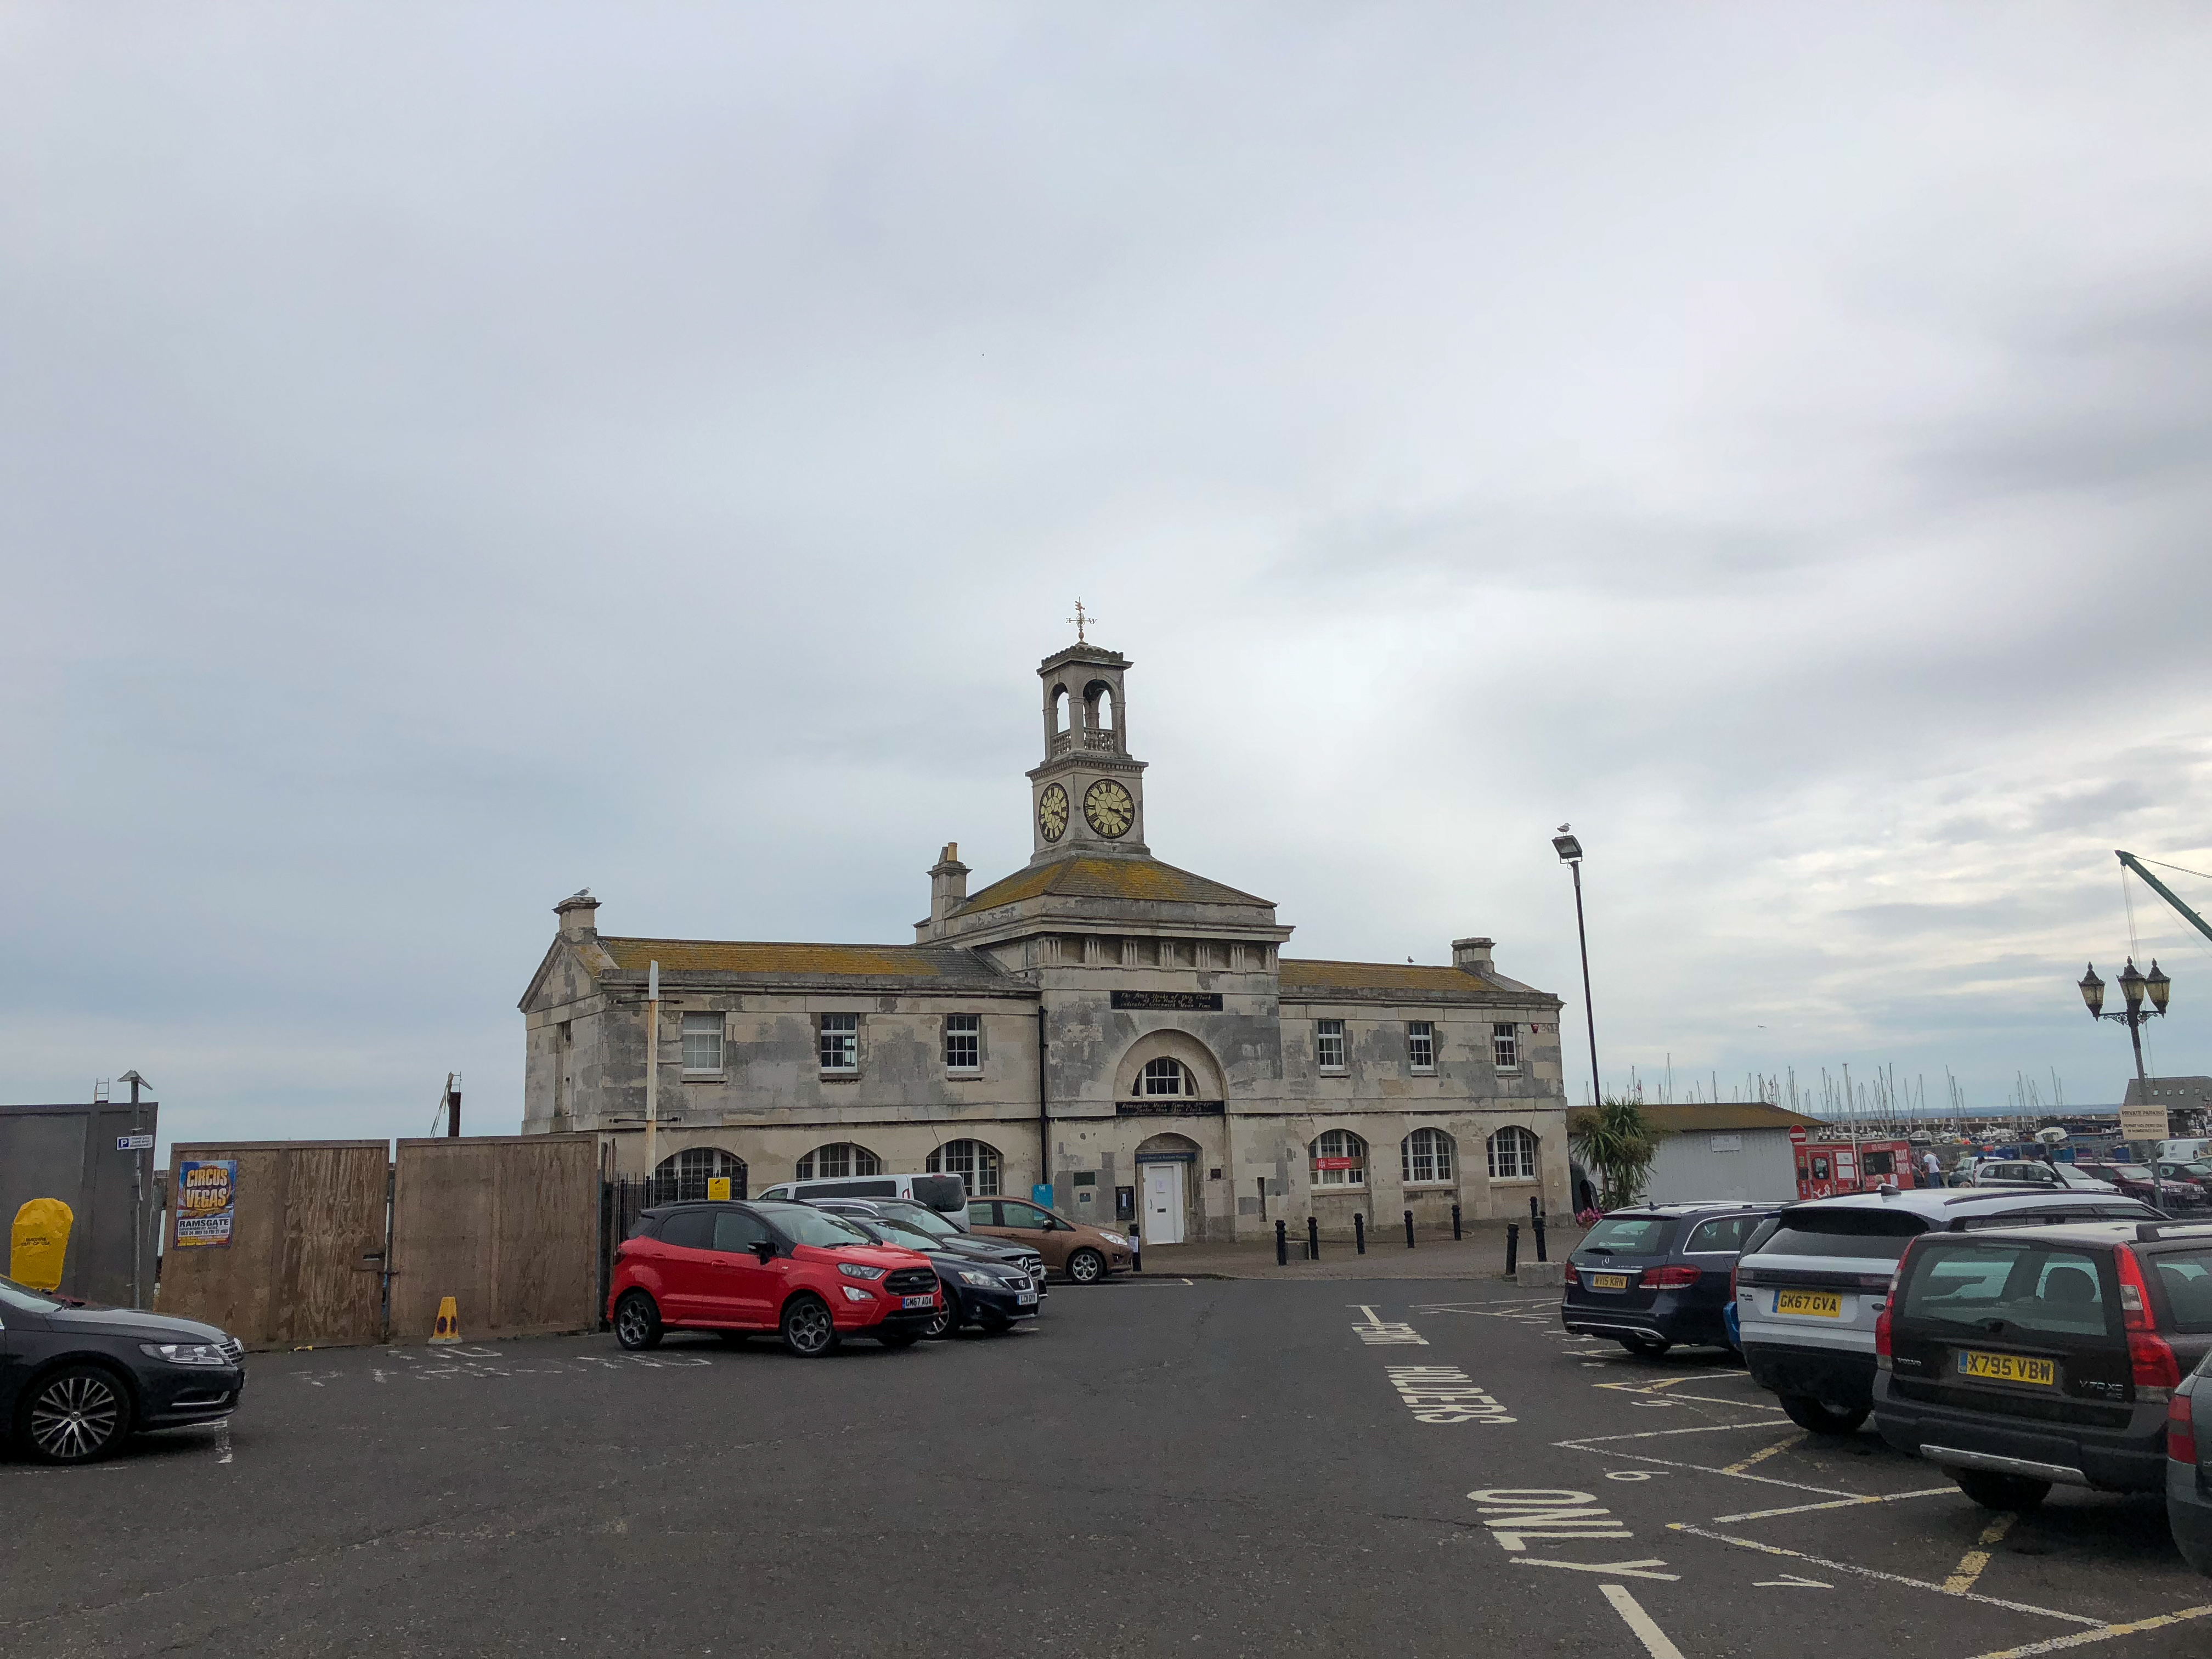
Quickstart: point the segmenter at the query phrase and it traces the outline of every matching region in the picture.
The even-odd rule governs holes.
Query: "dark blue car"
[[[1607,1213],[1594,1225],[1570,1257],[1561,1312],[1564,1327],[1571,1333],[1618,1340],[1632,1353],[1655,1358],[1675,1345],[1735,1346],[1725,1320],[1733,1305],[1731,1277],[1737,1256],[1752,1233],[1778,1206],[1717,1202],[1641,1206]]]

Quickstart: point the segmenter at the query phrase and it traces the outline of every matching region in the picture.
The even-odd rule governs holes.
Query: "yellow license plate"
[[[1628,1286],[1628,1275],[1612,1272],[1590,1274],[1589,1285],[1593,1291],[1624,1291]]]
[[[2051,1387],[2057,1385],[2056,1361],[1972,1350],[1960,1352],[1957,1358],[1959,1373],[1966,1377]]]
[[[1839,1292],[1782,1290],[1776,1292],[1775,1312],[1778,1315],[1796,1315],[1834,1318],[1841,1318],[1842,1301]]]

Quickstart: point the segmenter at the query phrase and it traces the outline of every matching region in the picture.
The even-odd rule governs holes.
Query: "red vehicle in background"
[[[1901,1190],[1929,1184],[1913,1167],[1913,1149],[1906,1139],[1810,1139],[1802,1127],[1791,1130],[1798,1193],[1801,1199],[1820,1199],[1843,1194],[1873,1192],[1887,1184]]]
[[[806,1358],[827,1354],[847,1335],[866,1335],[890,1346],[908,1346],[921,1336],[941,1307],[939,1277],[927,1257],[914,1250],[880,1243],[842,1218],[796,1201],[707,1201],[659,1206],[641,1212],[635,1231],[618,1247],[607,1310],[619,1344],[629,1351],[654,1347],[671,1328],[708,1330],[735,1340],[753,1331],[779,1333],[788,1352]]]

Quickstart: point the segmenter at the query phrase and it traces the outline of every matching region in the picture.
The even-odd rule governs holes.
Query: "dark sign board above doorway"
[[[1115,990],[1111,993],[1111,1007],[1116,1010],[1153,1010],[1220,1012],[1224,1006],[1221,994]]]
[[[1225,1115],[1225,1103],[1219,1101],[1200,1101],[1186,1099],[1152,1099],[1116,1103],[1117,1115],[1146,1117],[1175,1117]]]

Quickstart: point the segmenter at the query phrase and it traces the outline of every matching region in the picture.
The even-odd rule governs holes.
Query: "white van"
[[[968,1199],[963,1178],[959,1175],[919,1173],[900,1174],[884,1173],[877,1176],[813,1179],[781,1182],[752,1195],[759,1199],[806,1201],[817,1198],[908,1199],[944,1214],[965,1231]]]
[[[2156,1161],[2188,1163],[2208,1157],[2207,1148],[2212,1148],[2212,1139],[2198,1138],[2195,1139],[2170,1139],[2160,1141],[2158,1146]]]

